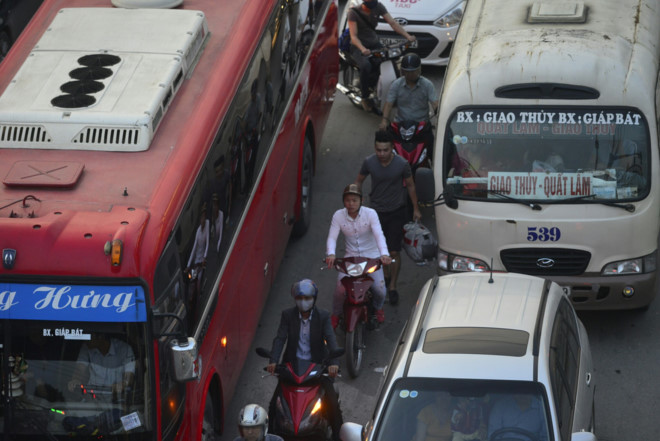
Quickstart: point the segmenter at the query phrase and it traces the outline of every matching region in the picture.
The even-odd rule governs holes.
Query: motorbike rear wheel
[[[359,376],[365,347],[365,322],[361,321],[356,324],[354,331],[346,332],[345,349],[346,349],[347,365],[349,373],[352,378]]]
[[[355,66],[349,65],[343,70],[343,83],[345,87],[349,89],[350,92],[347,95],[350,101],[356,106],[362,109],[361,99],[360,78],[360,72]]]

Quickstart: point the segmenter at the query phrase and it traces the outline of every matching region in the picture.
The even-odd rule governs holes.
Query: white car
[[[405,28],[407,32],[417,37],[418,47],[412,50],[420,56],[423,64],[440,66],[447,65],[454,39],[460,23],[467,0],[380,0],[385,6],[392,17]],[[376,29],[384,46],[385,45],[404,40],[401,36],[395,33],[387,22],[381,21]],[[361,0],[349,0],[347,7],[357,6],[361,4]]]
[[[594,383],[592,359],[586,331],[561,287],[554,283],[537,277],[510,273],[483,274],[467,273],[433,278],[425,285],[405,327],[387,370],[372,419],[363,427],[354,423],[344,423],[340,436],[343,441],[375,441],[424,440],[431,431],[441,440],[500,441],[594,441]]]

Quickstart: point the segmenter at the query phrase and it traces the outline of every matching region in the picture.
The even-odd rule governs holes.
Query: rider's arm
[[[422,218],[421,213],[419,209],[418,201],[416,193],[415,184],[412,175],[406,178],[405,177],[406,186],[409,196],[413,205],[413,220],[418,220]]]
[[[281,354],[288,338],[288,324],[289,320],[286,311],[288,310],[283,310],[281,316],[280,323],[275,337],[272,342],[270,364],[269,366],[278,363],[280,359]]]
[[[339,217],[341,216],[342,210],[337,210],[334,214],[332,218],[330,227],[326,243],[326,255],[327,257],[331,256],[334,257],[336,252],[336,246],[337,240],[340,230],[340,222]]]
[[[416,38],[408,33],[402,26],[397,23],[389,13],[383,15],[384,20],[390,25],[395,32],[405,37],[409,41],[414,41]]]
[[[385,129],[389,124],[391,122],[389,116],[391,111],[393,107],[393,103],[389,101],[387,101],[384,105],[383,110],[383,114],[381,122],[379,126],[380,129]]]
[[[351,44],[357,48],[362,53],[366,55],[371,51],[365,47],[362,43],[358,37],[358,26],[356,21],[348,20],[348,24],[351,40]]]
[[[367,176],[368,172],[367,170],[367,174],[363,174],[366,169],[366,160],[362,167],[354,183],[355,184],[361,189],[362,188],[362,184],[365,180]]]

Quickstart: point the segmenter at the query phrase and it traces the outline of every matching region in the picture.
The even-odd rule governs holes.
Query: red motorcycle
[[[274,409],[269,409],[271,423],[270,432],[280,436],[286,440],[303,439],[325,440],[331,438],[331,425],[326,408],[325,391],[320,382],[322,376],[327,375],[328,361],[318,364],[304,360],[298,360],[293,363],[278,364],[275,369],[275,373],[278,377],[279,386],[276,390]],[[257,355],[270,360],[270,352],[263,348],[256,348]],[[328,360],[331,360],[342,355],[344,350],[338,349],[330,354]]]
[[[393,142],[395,153],[407,160],[411,167],[413,176],[418,167],[422,167],[431,168],[431,159],[433,146],[432,141],[433,137],[431,124],[427,121],[403,121],[399,123],[392,122],[389,128],[393,136]]]
[[[372,295],[370,288],[374,281],[370,274],[381,268],[382,264],[379,258],[347,257],[335,259],[334,266],[336,270],[348,275],[340,280],[346,291],[343,309],[343,328],[345,332],[345,347],[349,374],[354,378],[358,376],[360,372],[365,345],[365,330],[373,327],[370,323],[370,318],[373,314]]]

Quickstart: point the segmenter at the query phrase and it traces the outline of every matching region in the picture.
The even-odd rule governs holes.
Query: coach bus
[[[508,271],[548,277],[562,286],[579,309],[634,309],[647,307],[656,295],[660,189],[658,147],[658,131],[660,43],[660,4],[655,0],[524,1],[469,0],[459,31],[441,92],[434,170],[435,193],[443,203],[435,209],[439,243],[438,262],[440,274],[468,271]]]
[[[0,67],[0,326],[1,383],[0,439],[19,440],[79,438],[115,440],[213,440],[222,435],[225,408],[232,396],[267,296],[290,235],[302,235],[309,226],[315,161],[334,96],[338,73],[336,0],[270,0],[248,1],[190,0],[45,0]]]

